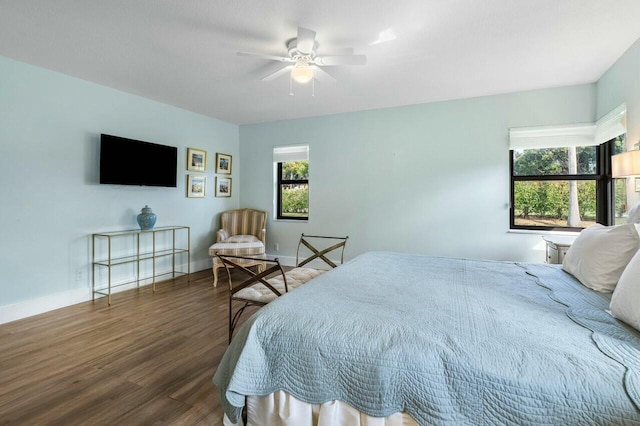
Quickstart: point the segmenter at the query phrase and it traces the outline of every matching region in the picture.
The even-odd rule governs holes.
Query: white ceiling
[[[640,0],[213,0],[0,0],[0,55],[5,56],[234,123],[245,124],[544,88],[595,82],[640,36]],[[236,51],[253,51],[279,55],[286,54],[285,42],[296,35],[298,24],[317,31],[318,54],[342,53],[346,47],[369,58],[367,66],[335,67],[327,70],[337,79],[337,85],[316,84],[314,98],[310,86],[294,85],[295,96],[289,96],[289,80],[286,76],[271,82],[259,81],[275,63],[256,58],[236,56]],[[378,33],[392,27],[398,39],[371,46]]]

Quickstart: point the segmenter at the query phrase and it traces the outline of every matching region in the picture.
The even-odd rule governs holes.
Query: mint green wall
[[[510,127],[589,122],[595,118],[596,106],[595,84],[486,97],[244,126],[240,126],[240,155],[242,163],[240,194],[240,204],[270,211],[267,232],[268,253],[294,257],[299,234],[350,235],[347,252],[349,258],[370,250],[387,250],[437,255],[542,262],[544,258],[541,236],[509,233],[509,182],[508,131]],[[310,218],[309,223],[273,222],[273,176],[272,153],[273,145],[310,144]]]
[[[624,101],[628,104],[630,144],[640,139],[640,42],[636,42],[596,85],[577,86],[244,126],[237,126],[50,71],[0,57],[0,216],[3,226],[0,262],[4,274],[0,285],[0,323],[4,307],[61,294],[89,294],[90,233],[101,230],[136,228],[135,215],[147,203],[159,214],[158,226],[176,224],[192,225],[193,269],[205,269],[210,263],[206,250],[212,240],[220,211],[241,206],[269,210],[268,253],[293,257],[300,232],[351,236],[346,255],[350,258],[369,250],[392,250],[450,256],[542,261],[544,247],[539,236],[508,233],[509,179],[507,145],[508,127],[557,124],[593,121]],[[105,132],[179,147],[178,189],[98,185],[98,136]],[[273,222],[273,171],[271,159],[273,145],[309,143],[311,162],[311,219],[308,223]],[[186,199],[186,147],[202,148],[209,152],[207,199]],[[234,154],[234,188],[232,199],[213,198],[213,160],[216,151]]]
[[[208,247],[213,241],[220,211],[238,207],[237,186],[232,198],[213,198],[213,165],[216,151],[234,155],[234,185],[239,184],[238,126],[5,58],[0,57],[0,224],[1,228],[0,261],[2,276],[0,280],[0,307],[57,294],[87,294],[90,286],[90,234],[96,231],[137,228],[135,217],[146,203],[158,214],[157,226],[181,224],[192,226],[192,265],[196,270],[209,267]],[[98,184],[100,132],[178,147],[178,188],[130,187]],[[186,156],[187,146],[208,150],[209,158],[207,196],[203,199],[186,199]]]
[[[640,40],[637,40],[625,53],[600,79],[597,84],[597,118],[601,117],[622,103],[627,103],[627,150],[633,149],[633,145],[640,141]],[[640,202],[640,193],[635,191],[635,178],[627,178],[627,203],[630,208]]]
[[[623,103],[627,104],[627,141],[630,148],[640,140],[640,40],[637,40],[625,53],[599,80],[597,84],[597,118],[600,118],[613,109]]]

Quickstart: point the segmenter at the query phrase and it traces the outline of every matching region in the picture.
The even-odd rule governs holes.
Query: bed
[[[557,265],[527,264],[446,258],[383,252],[366,253],[274,301],[253,315],[237,332],[214,375],[214,382],[220,390],[222,406],[230,422],[240,422],[242,409],[249,397],[249,425],[253,416],[264,418],[258,411],[285,405],[289,396],[303,404],[330,406],[340,402],[373,419],[404,415],[421,425],[445,425],[544,424],[582,425],[640,424],[640,333],[606,313],[611,296],[588,289]],[[293,415],[289,407],[286,416]]]

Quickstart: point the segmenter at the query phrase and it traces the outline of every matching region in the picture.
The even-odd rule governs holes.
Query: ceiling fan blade
[[[298,27],[298,30],[296,43],[296,47],[299,52],[307,55],[311,53],[315,44],[315,40],[316,32],[302,27]]]
[[[335,56],[330,56],[316,57],[313,61],[319,65],[326,66],[351,65],[365,65],[367,61],[366,55],[337,55]]]
[[[312,64],[311,68],[313,69],[314,73],[314,78],[315,78],[319,81],[325,83],[336,83],[336,79],[326,72],[319,67]]]
[[[288,57],[271,55],[259,53],[249,52],[237,52],[238,57],[239,56],[251,56],[258,57],[264,59],[279,61],[284,62],[293,62],[293,60],[292,59]]]
[[[294,68],[294,65],[287,65],[282,68],[263,77],[262,78],[261,80],[266,81],[271,81],[283,75],[287,74],[290,70]]]

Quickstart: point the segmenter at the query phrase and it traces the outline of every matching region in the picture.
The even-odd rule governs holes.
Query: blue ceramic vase
[[[145,205],[145,207],[141,209],[141,213],[137,215],[137,221],[139,225],[142,230],[148,230],[153,229],[157,219],[156,215],[148,205]]]

